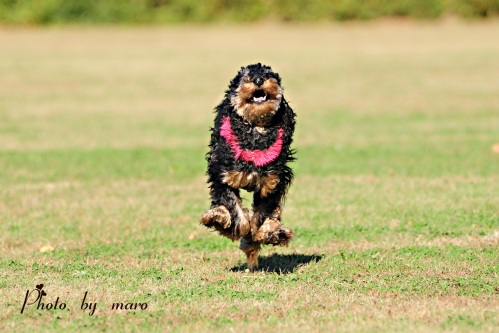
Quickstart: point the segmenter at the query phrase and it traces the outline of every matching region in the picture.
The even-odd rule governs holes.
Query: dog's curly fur
[[[281,215],[284,198],[293,178],[293,172],[287,164],[294,160],[294,152],[290,147],[295,126],[295,114],[284,98],[280,76],[269,67],[258,63],[242,68],[231,82],[223,100],[215,109],[216,116],[209,146],[211,150],[207,153],[209,184],[211,199],[211,209],[204,213],[200,220],[201,224],[216,230],[222,235],[234,240],[241,239],[240,246],[248,258],[248,268],[253,271],[258,265],[258,254],[261,244],[287,245],[294,235],[294,231],[281,225]],[[237,151],[245,151],[254,158],[255,153],[270,151],[275,146],[281,147],[273,155],[269,153],[264,162],[242,158]],[[240,196],[240,188],[253,193],[253,213],[251,217],[247,209],[243,208]],[[227,132],[235,139],[230,143]]]

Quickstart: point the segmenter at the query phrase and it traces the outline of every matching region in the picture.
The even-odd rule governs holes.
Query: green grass
[[[420,24],[406,22],[341,25],[275,25],[156,28],[69,28],[0,30],[0,208],[0,329],[12,331],[138,331],[251,331],[262,330],[365,332],[493,332],[499,324],[497,317],[499,284],[499,156],[491,147],[499,142],[499,81],[499,39],[497,22],[467,24],[455,22]],[[209,206],[204,160],[214,108],[238,67],[258,60],[271,65],[282,75],[286,96],[297,113],[295,181],[288,194],[283,221],[297,233],[289,248],[265,247],[260,256],[260,270],[251,274],[237,245],[199,226],[198,219]],[[33,304],[20,313],[26,291],[43,282],[46,302],[66,302],[66,310],[37,310]],[[147,310],[111,310],[115,302],[148,304]],[[247,42],[263,34],[275,36],[273,47]],[[93,316],[80,308],[83,296],[88,291],[86,302],[98,303]],[[39,252],[43,245],[53,246],[53,251]],[[245,194],[245,206],[250,206],[251,194]]]

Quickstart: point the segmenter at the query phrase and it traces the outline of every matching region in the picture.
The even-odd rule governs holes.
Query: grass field
[[[1,28],[0,38],[0,331],[121,331],[201,331],[244,332],[267,331],[410,332],[494,332],[499,325],[499,154],[492,149],[499,141],[499,22],[465,23],[454,22],[418,23],[401,21],[337,25],[281,25],[153,27],[111,27]],[[200,216],[209,206],[204,160],[213,116],[211,112],[240,66],[260,61],[271,66],[282,75],[286,96],[297,114],[295,179],[284,210],[284,223],[297,233],[289,248],[267,247],[260,256],[261,269],[253,274],[246,272],[245,258],[236,245],[197,224]],[[42,310],[31,304],[20,314],[26,291],[43,282],[46,302],[65,302],[65,310]],[[114,302],[148,303],[146,310],[112,310]],[[86,301],[98,303],[94,313],[81,309],[83,295],[88,291]],[[39,252],[44,245],[50,245],[54,251]]]

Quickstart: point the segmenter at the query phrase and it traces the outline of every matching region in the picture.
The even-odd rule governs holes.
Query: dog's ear
[[[284,140],[288,144],[290,144],[292,140],[292,136],[294,131],[296,122],[295,119],[296,115],[285,99],[286,98],[282,97],[280,108],[283,112],[282,118],[283,120],[284,138],[283,136]]]
[[[281,84],[281,79],[278,73],[273,72],[270,68],[269,66],[269,72],[267,74],[268,78],[272,78],[276,79],[278,84],[282,87]]]
[[[229,90],[226,91],[226,95],[228,95],[232,93],[235,93],[236,89],[238,88],[241,81],[241,79],[243,75],[243,70],[242,70],[238,72],[238,73],[231,81],[229,85]],[[243,68],[244,70],[244,67]]]

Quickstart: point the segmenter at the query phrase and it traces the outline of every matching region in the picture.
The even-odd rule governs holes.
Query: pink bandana
[[[281,152],[283,142],[282,138],[284,131],[281,127],[278,130],[278,135],[275,142],[270,147],[265,150],[243,150],[240,146],[240,144],[237,140],[237,136],[233,132],[231,127],[230,118],[226,116],[222,116],[222,124],[220,128],[220,135],[225,138],[227,143],[231,147],[231,151],[235,154],[235,159],[242,159],[247,162],[252,162],[257,167],[263,166],[275,160]]]

